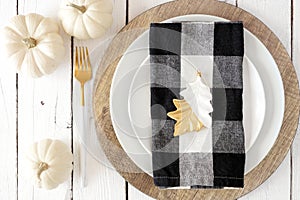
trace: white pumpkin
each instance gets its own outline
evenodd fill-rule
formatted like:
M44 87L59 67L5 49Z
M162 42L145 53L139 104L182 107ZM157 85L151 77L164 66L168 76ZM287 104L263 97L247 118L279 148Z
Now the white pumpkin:
M77 38L78 39L91 39L100 37L105 34L107 30L112 24L113 19L112 16L112 12L113 8L110 0L75 0L71 1L67 1L62 4L59 14L63 28L68 34Z
M69 177L73 168L72 161L73 163L73 156L68 146L62 142L58 140L45 139L32 145L26 155L28 174L31 179L36 186L40 188L51 189L56 188L60 184L66 181Z
M33 77L39 77L43 75L52 73L57 68L58 64L63 58L65 53L65 49L62 38L59 34L59 27L57 23L51 19L37 14L30 14L26 15L19 15L12 18L9 25L4 28L3 33L3 40L7 55L16 67L18 72L23 72Z

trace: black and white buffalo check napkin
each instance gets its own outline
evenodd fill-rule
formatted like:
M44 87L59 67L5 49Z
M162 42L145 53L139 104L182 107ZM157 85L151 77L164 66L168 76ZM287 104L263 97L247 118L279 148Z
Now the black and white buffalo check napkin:
M244 187L244 180L245 151L244 144L244 131L242 122L243 116L242 110L243 76L242 61L243 63L244 49L243 24L239 22L184 22L180 23L152 23L150 29L151 100L152 136L152 156L154 184L162 188L175 187L204 188ZM212 126L197 133L190 133L177 137L173 136L175 121L168 117L166 113L177 110L171 100L184 98L179 94L185 87L185 82L189 81L187 77L182 75L186 69L187 63L197 68L201 66L201 71L205 73L212 93L212 104L213 108L212 119Z

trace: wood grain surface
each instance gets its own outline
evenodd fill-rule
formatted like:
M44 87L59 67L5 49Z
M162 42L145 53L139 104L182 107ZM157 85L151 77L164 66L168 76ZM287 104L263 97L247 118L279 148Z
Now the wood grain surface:
M16 132L17 128L16 117L17 116L16 111L17 111L16 106L17 93L16 82L16 75L15 70L11 68L8 65L1 67L0 82L0 125L0 150L1 154L0 169L0 178L1 176L0 185L0 195L1 199L11 199L11 197L17 196L17 187L18 183L16 175L18 171L17 162L17 153L16 146L17 148ZM0 27L4 27L6 21L10 18L16 14L16 3L17 2L13 1L0 2L0 13L5 13L5 15L1 15ZM4 47L0 46L0 61L3 63L8 63L8 59L5 57L3 48Z
M179 0L174 2L168 3L154 8L144 13L136 18L125 27L123 28L121 32L139 28L140 30L128 35L115 38L107 52L101 64L101 69L106 69L104 72L97 74L102 76L97 83L94 99L94 103L95 117L97 121L97 127L99 131L99 137L109 159L123 177L140 190L145 193L155 198L162 199L166 198L179 199L195 198L206 199L234 199L253 190L268 178L277 168L284 158L288 151L294 137L298 123L299 111L299 92L297 78L289 56L282 44L271 30L255 17L243 10L227 4L209 0ZM117 64L121 56L134 39L144 31L148 26L150 22L157 22L180 15L196 13L215 15L232 20L242 20L245 27L257 36L269 50L277 64L283 80L285 92L285 110L283 123L278 137L273 147L264 160L253 170L245 176L245 186L243 189L227 190L159 190L153 184L152 178L143 173L127 173L131 170L139 172L138 168L133 164L121 147L117 140L112 127L109 110L109 92L111 80Z

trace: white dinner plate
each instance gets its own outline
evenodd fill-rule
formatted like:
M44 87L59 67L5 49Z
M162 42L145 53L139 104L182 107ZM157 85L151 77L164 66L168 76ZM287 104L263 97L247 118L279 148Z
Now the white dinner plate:
M249 31L245 30L245 54L249 61L249 69L253 69L251 61L258 74L261 79L263 87L265 99L265 113L262 125L256 140L246 154L246 167L245 174L252 169L265 157L273 145L278 135L282 122L284 110L284 97L283 84L276 63L271 55L264 45ZM147 173L151 175L152 171L151 153L145 149L146 145L141 143L135 134L130 119L128 105L130 87L137 71L148 56L148 39L139 39L146 38L149 33L147 30L136 40L129 47L121 59L118 65L113 78L110 94L110 110L112 119L112 123L117 137L124 150L137 166ZM180 21L228 21L222 18L206 15L187 15L166 20L165 22ZM264 104L264 99L259 99L255 103L251 101L251 106L259 107L259 104ZM253 116L258 116L255 108L249 107L249 112L253 112ZM254 87L249 89L256 93L251 95L255 101L255 96L258 95ZM257 118L253 123L260 122Z
M151 84L150 77L150 61L149 55L137 70L133 78L130 88L128 105L129 115L132 127L137 139L139 140L147 152L151 154L152 132L152 128L150 103L150 88ZM248 151L254 143L259 133L263 123L265 112L265 96L262 81L255 67L247 57L244 57L243 68L243 114L244 112L243 123L245 134L245 150ZM182 62L181 67L185 69L181 79L186 80L190 80L193 74L196 76L195 66L189 62ZM206 69L201 70L202 71L202 75L205 80L210 79L205 75L211 75L211 73L203 73ZM149 35L145 34L143 37L140 37L136 40L147 40ZM181 87L185 88L187 86L184 85ZM206 66L204 62L203 66ZM190 138L191 140L196 138Z

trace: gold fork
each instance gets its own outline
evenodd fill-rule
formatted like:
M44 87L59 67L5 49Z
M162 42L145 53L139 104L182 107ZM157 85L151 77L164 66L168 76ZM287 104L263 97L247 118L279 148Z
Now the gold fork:
M86 131L90 130L89 125L89 121L85 119L87 119L86 115L86 109L84 109L85 102L84 93L84 84L92 78L92 71L88 49L89 48L80 46L81 47L75 47L75 71L74 75L76 79L80 82L81 86L81 101L84 125L83 124L82 136L82 140L83 144L86 144L87 137L86 133L89 133ZM82 187L86 187L86 154L85 150L83 150L81 156L81 162L80 160L81 166L81 175L82 173L81 179L81 183Z
M85 83L91 79L92 75L92 71L91 66L88 49L87 47L76 47L75 51L75 78L80 82L81 86L81 104L83 107L85 103L84 98L84 87Z

